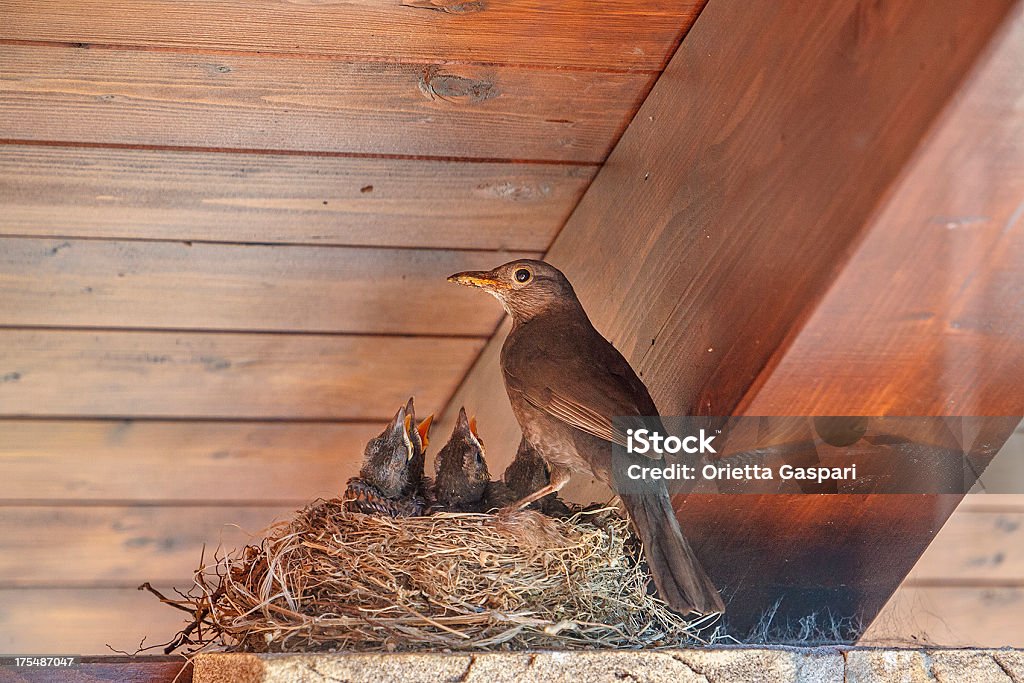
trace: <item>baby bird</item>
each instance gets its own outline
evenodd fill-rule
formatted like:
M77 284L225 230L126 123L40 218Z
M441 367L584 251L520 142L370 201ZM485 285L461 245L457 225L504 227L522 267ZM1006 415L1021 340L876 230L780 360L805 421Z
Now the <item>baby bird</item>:
M393 517L414 516L422 514L425 506L422 502L403 494L409 482L408 474L409 462L413 455L413 444L406 421L406 409L402 406L381 434L368 442L364 451L364 461L358 476L349 480L344 496L346 510Z
M411 396L406 405L406 428L412 444L412 455L408 464L408 480L403 491L403 495L423 502L425 507L429 492L432 488L433 484L430 478L425 476L425 455L429 442L429 431L433 418L433 414L418 422L416 418L413 398Z
M460 408L458 419L450 439L437 455L435 462L435 477L434 488L435 504L438 510L457 512L482 512L484 508L484 498L489 480L489 474L486 464L483 444L476 431L475 420L468 419L464 408Z
M549 484L550 480L548 468L545 461L529 444L524 437L520 443L514 459L505 470L503 478L505 484L515 498L509 504L525 497ZM529 506L551 516L560 517L568 516L571 512L564 502L557 498L557 493L551 493Z

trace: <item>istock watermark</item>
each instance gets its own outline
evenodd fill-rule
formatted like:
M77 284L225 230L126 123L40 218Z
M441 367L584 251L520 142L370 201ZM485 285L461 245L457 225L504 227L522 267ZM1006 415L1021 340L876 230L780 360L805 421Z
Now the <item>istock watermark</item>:
M960 494L980 492L1024 493L1024 481L1019 477L1000 476L999 471L1024 459L1024 429L1017 432L1021 416L935 417L846 416L767 417L709 417L663 416L615 418L613 426L619 437L612 449L612 470L619 493L650 493L652 482L664 482L671 494L689 492L738 494L791 493L849 493L866 494L943 493Z

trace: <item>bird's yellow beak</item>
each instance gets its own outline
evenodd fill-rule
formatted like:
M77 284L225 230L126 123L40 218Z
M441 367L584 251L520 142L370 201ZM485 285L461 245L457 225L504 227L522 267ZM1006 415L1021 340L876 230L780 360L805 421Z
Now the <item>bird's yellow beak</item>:
M501 282L493 277L490 271L466 271L451 275L447 279L448 281L462 285L482 288L487 289L492 289L501 286Z

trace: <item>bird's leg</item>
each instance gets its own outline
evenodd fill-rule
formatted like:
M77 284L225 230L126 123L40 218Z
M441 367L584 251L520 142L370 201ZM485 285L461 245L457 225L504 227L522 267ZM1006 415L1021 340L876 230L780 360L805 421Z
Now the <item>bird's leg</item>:
M570 470L563 468L549 465L549 483L545 486L530 494L510 505L508 509L513 510L520 510L552 493L559 492L570 479Z

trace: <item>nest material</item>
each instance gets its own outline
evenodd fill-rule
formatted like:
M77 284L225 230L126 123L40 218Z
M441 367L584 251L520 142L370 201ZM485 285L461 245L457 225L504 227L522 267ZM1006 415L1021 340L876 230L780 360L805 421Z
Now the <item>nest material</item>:
M197 570L194 587L179 600L161 599L193 614L193 621L169 647L190 646L192 650L213 645L249 652L437 650L676 646L697 641L702 623L684 620L648 591L649 577L626 521L609 512L581 513L568 520L557 520L529 510L497 515L444 513L425 517L388 518L346 511L340 500L314 502L290 521L273 526L266 540Z

